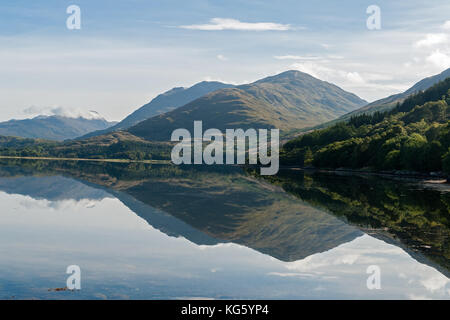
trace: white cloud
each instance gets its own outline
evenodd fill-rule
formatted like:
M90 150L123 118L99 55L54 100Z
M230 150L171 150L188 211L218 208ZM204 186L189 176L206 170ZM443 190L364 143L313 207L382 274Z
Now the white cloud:
M275 272L271 272L267 274L272 276L287 277L292 277L309 278L317 276L315 274L307 273L295 273Z
M291 66L292 68L309 74L313 76L322 80L326 80L332 73L335 73L335 70L314 62L304 62L300 63L295 63Z
M344 56L331 54L332 55L327 55L326 57L330 59L344 59Z
M77 118L81 117L87 119L104 119L101 115L95 111L91 110L87 111L79 109L62 107L58 106L54 107L48 107L30 106L30 107L23 109L22 112L24 115L31 116L58 116L72 118Z
M450 20L446 21L442 26L442 28L446 30L450 30Z
M448 32L438 32L434 33L430 33L423 37L413 43L413 48L416 49L413 59L402 64L407 68L415 67L417 68L425 66L429 70L434 70L428 72L439 72L450 67L450 36ZM450 30L450 20L448 20L440 26L441 29Z
M201 78L201 81L215 81L229 84L236 85L247 84L252 82L254 81L244 80L242 82L238 82L224 79L224 78L217 77L211 76L205 76Z
M219 54L218 53L217 58L222 61L227 61L228 59L228 58L221 54Z
M448 41L448 37L446 34L442 33L437 33L433 34L427 34L424 39L418 40L415 44L415 46L419 48L422 47L429 47L445 43Z
M440 290L445 289L447 285L450 281L448 278L441 274L435 274L430 277L424 279L420 281L421 283L428 291L433 292Z
M447 54L442 52L439 49L434 51L428 56L427 55L426 61L431 63L436 66L442 69L446 69L450 67L450 55Z
M293 68L311 75L322 80L328 81L334 83L342 83L343 81L348 84L365 84L366 82L363 78L358 72L354 71L346 71L337 69L330 67L325 66L322 64L308 61L303 63L294 63L291 68Z
M308 56L290 55L284 55L280 56L274 56L275 59L282 60L317 60L321 58L317 56Z
M391 74L372 73L365 73L363 78L364 78L365 81L392 81L396 80L395 76L394 76Z
M407 297L411 300L432 300L431 298L424 295L418 295L412 294L408 294Z
M364 80L358 72L348 72L346 75L347 80L353 83L362 84L366 82Z
M289 69L298 70L309 74L317 78L337 85L345 90L356 93L361 97L369 101L372 101L380 96L380 91L385 96L406 90L410 85L399 84L397 77L393 77L388 69L385 74L383 71L369 65L362 67L356 64L342 60L338 61L334 60L316 60L312 61L299 61L290 65ZM362 91L366 95L361 95Z
M186 25L180 26L180 28L187 29L198 30L211 31L232 30L255 31L283 31L290 30L291 26L287 24L281 24L269 22L256 22L258 23L242 22L236 19L222 18L212 18L209 24Z

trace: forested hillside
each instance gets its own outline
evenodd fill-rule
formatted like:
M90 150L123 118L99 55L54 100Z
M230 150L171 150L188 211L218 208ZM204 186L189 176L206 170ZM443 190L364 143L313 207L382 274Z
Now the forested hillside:
M352 117L348 123L340 123L329 128L315 131L301 136L286 143L281 152L281 163L285 165L313 166L323 168L368 168L378 170L407 170L421 172L444 171L450 174L450 77L430 88L409 97L397 105L393 110L382 113L378 112L371 115L360 115Z
M104 135L90 138L83 140L75 140L64 142L46 141L42 140L7 137L0 136L0 156L30 157L46 157L69 158L102 159L118 159L141 160L165 160L170 159L170 155L171 147L170 143L160 142L151 142L141 139L123 131L119 131Z

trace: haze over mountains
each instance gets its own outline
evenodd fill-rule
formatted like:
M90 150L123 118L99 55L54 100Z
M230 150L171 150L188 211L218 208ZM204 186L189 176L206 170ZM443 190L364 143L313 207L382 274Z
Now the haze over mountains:
M334 119L368 103L357 96L329 83L315 78L305 73L297 71L288 71L280 74L262 79L253 83L214 91L172 111L147 119L128 129L132 134L148 140L169 141L172 131L178 128L191 128L195 120L202 120L205 128L216 128L222 130L229 128L279 128L282 132L314 125Z
M96 130L105 129L115 124L115 122L109 122L101 117L89 119L81 117L74 118L56 115L51 116L38 116L30 119L16 120L11 120L0 123L0 135L7 136L62 141L68 139L73 139L92 131Z

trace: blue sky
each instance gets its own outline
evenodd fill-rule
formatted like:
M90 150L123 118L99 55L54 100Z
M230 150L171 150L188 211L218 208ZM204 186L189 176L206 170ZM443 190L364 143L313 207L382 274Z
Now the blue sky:
M252 81L290 69L296 69L333 83L370 101L404 90L424 77L439 73L450 66L450 21L450 3L446 1L322 1L318 3L307 1L111 1L25 1L1 1L0 10L0 120L29 117L35 114L52 112L55 108L75 114L95 110L110 120L119 120L160 93L176 86L188 86L203 80L218 80L238 84ZM73 3L81 8L81 30L67 30L66 25L66 8ZM375 4L381 8L381 30L368 30L366 26L366 7Z

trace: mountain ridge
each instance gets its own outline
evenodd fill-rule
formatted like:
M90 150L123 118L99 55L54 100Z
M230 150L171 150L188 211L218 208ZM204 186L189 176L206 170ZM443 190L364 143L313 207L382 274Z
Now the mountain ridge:
M222 129L231 128L278 128L285 131L336 118L367 103L365 100L332 84L315 78L308 74L298 71L290 70L285 72L256 81L252 83L214 91L172 111L147 119L128 129L130 133L148 140L168 141L173 130L177 128L190 128L195 120L203 120L205 127Z
M92 132L77 138L82 139L109 133L114 131L125 130L134 125L151 117L173 110L194 100L206 94L220 89L233 87L234 85L224 83L216 81L202 81L189 87L175 87L157 96L148 103L139 108L130 114L117 124L109 128Z
M398 103L402 103L406 98L420 91L423 91L431 87L437 83L444 80L450 76L450 68L449 68L438 74L421 79L408 89L403 92L395 94L389 96L372 102L360 108L329 122L318 125L308 129L312 130L324 128L331 126L336 123L343 121L348 121L353 116L357 116L363 114L371 114L377 112L381 112L388 111L394 108Z
M410 96L391 110L383 113L365 114L353 117L347 122L340 122L330 127L302 135L286 143L281 152L281 163L286 165L309 166L313 165L318 168L336 168L359 169L395 173L404 171L441 177L447 177L450 173L450 76L424 91L420 91Z
M10 136L35 139L39 139L61 141L75 138L79 136L95 130L108 128L117 122L110 122L102 118L94 118L90 119L82 117L69 117L57 115L53 115L47 116L41 115L32 118L24 119L14 119L0 123L0 135L5 136Z

